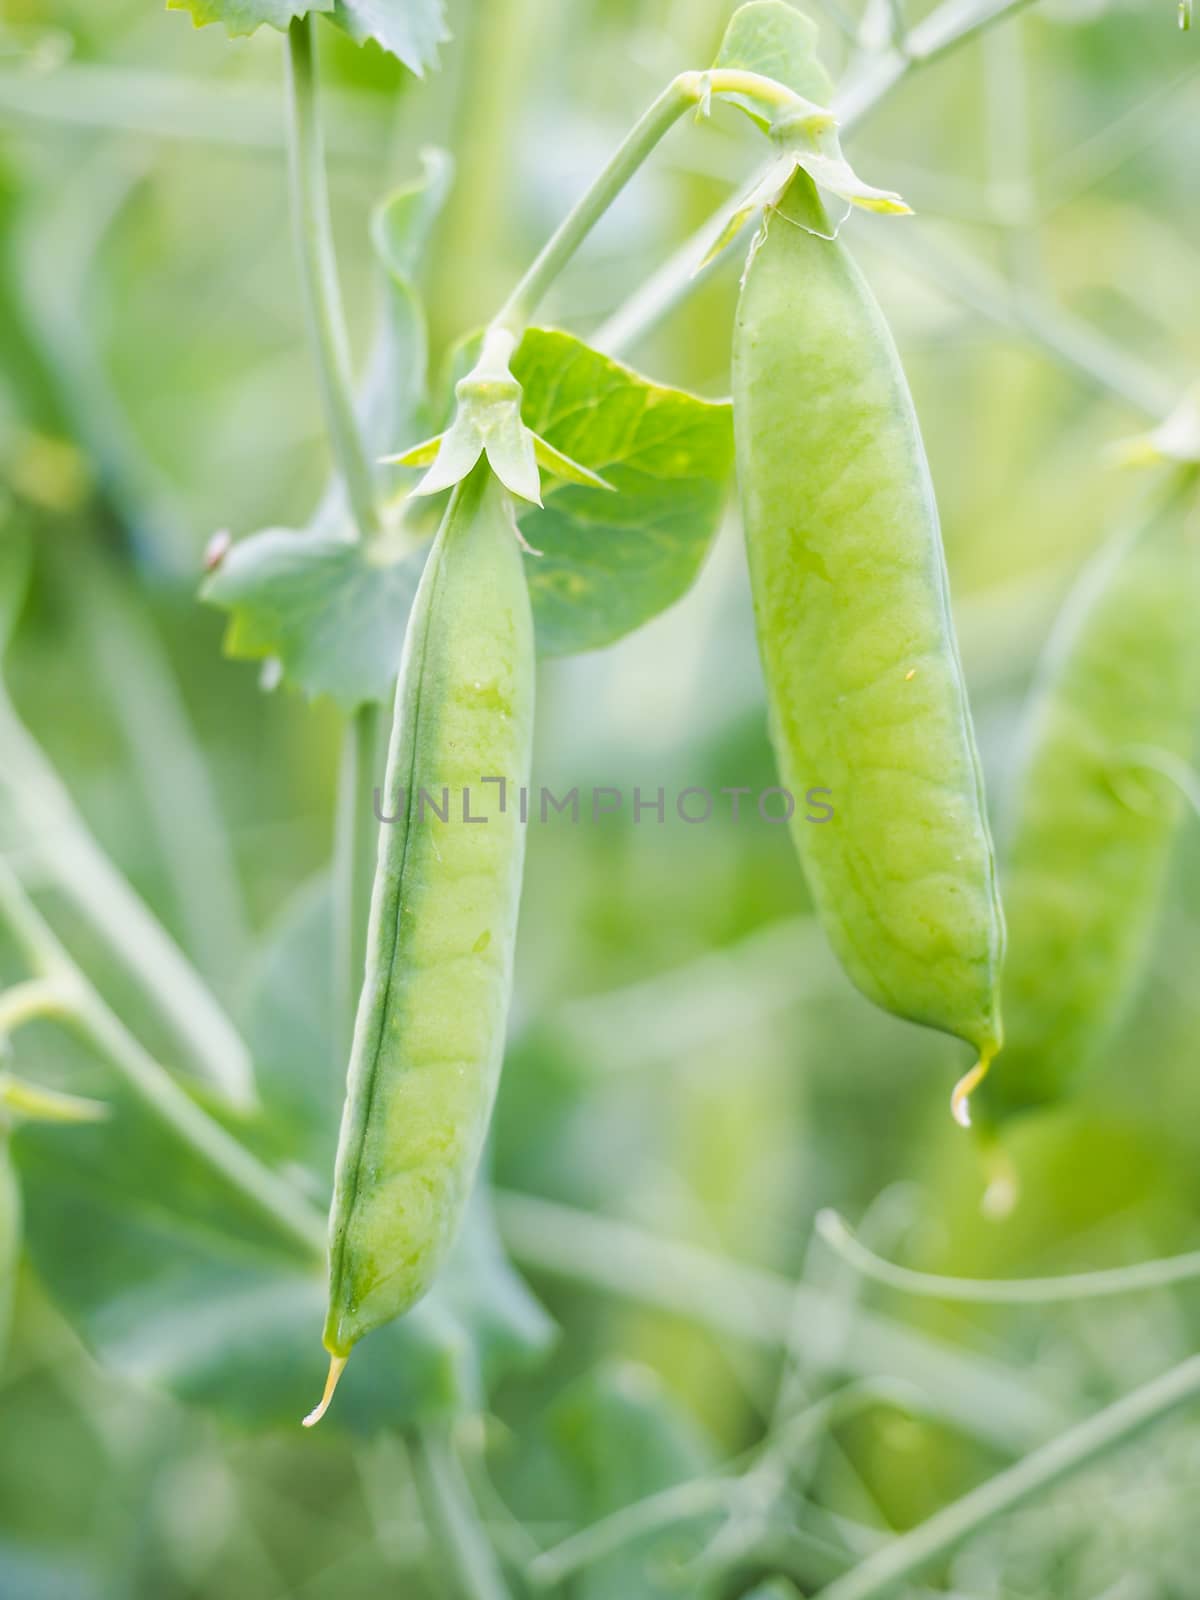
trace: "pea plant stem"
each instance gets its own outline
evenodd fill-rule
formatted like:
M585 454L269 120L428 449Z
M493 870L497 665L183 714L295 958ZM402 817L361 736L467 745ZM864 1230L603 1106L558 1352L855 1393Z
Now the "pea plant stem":
M20 828L29 836L32 867L63 895L134 981L151 1008L167 1024L183 1055L237 1107L250 1108L255 1102L252 1066L247 1047L211 990L91 835L53 767L0 690L0 791L11 805Z
M5 923L35 974L43 998L49 985L54 989L56 1014L70 1022L149 1108L208 1165L302 1249L305 1255L322 1260L325 1243L325 1222L291 1186L276 1175L195 1103L135 1038L84 977L22 889L11 869L0 859L0 922Z
M551 237L492 322L491 328L518 338L545 295L592 230L676 122L690 108L704 103L711 96L743 92L782 107L799 98L776 81L751 72L716 69L710 72L686 72L676 77L642 116L600 174Z
M842 132L851 130L883 102L914 68L936 59L1031 0L946 0L932 14L908 31L903 48L867 57L840 88L832 108ZM740 197L724 203L597 331L591 342L611 354L623 354L645 337L698 288L717 263L708 255L741 203Z
M347 725L343 741L337 807L335 850L335 929L336 989L341 1041L347 1052L352 1040L358 997L364 977L368 918L375 866L378 831L374 810L374 789L377 775L382 714L378 705L361 706Z
M820 1592L822 1600L877 1600L894 1594L932 1564L944 1558L988 1524L1094 1462L1200 1395L1200 1356L1190 1358L1076 1426L943 1509L863 1562Z
M380 530L372 472L354 410L348 338L338 280L326 176L323 132L318 101L314 16L292 19L287 38L289 135L289 162L294 234L311 344L318 369L325 414L331 442L360 537L369 538Z
M410 1440L410 1456L418 1497L436 1550L451 1577L456 1600L510 1600L510 1593L489 1537L480 1522L463 1473L447 1434L430 1426L413 1433Z
M37 978L26 981L0 993L0 1041L7 1039L20 1028L35 1020L60 1018L70 1012L71 996L63 985L51 978Z
M539 1554L530 1564L528 1577L536 1588L551 1588L650 1533L722 1514L729 1540L719 1537L710 1550L725 1542L741 1548L742 1523L763 1516L763 1509L796 1492L799 1460L812 1442L827 1436L832 1426L883 1402L906 1408L915 1397L909 1389L885 1383L852 1383L821 1398L775 1433L738 1472L736 1461L724 1471L678 1484L625 1506Z
M288 33L291 192L298 265L305 299L310 339L318 370L331 443L360 539L372 539L381 527L372 469L354 407L349 349L333 241L317 83L315 18L310 15L292 20ZM348 1048L352 1035L354 1010L363 969L375 831L372 823L371 804L379 714L375 707L361 708L345 730L335 832L335 992L338 998L341 1043Z
M827 1210L817 1217L817 1233L849 1266L866 1278L911 1295L959 1303L1003 1305L1039 1305L1077 1302L1151 1291L1200 1278L1200 1251L1134 1264L1127 1267L1042 1278L997 1280L944 1277L903 1268L875 1254L857 1239L840 1216Z
M515 1258L527 1269L697 1323L723 1338L736 1338L773 1352L786 1348L797 1321L814 1322L828 1313L830 1296L821 1289L767 1271L745 1267L685 1243L660 1238L627 1223L600 1217L530 1196L501 1191L494 1196L501 1235ZM846 1375L871 1378L883 1373L914 1386L945 1420L1014 1454L1067 1425L1065 1411L1031 1385L1027 1378L986 1357L955 1348L879 1313L859 1310L845 1328L837 1361Z

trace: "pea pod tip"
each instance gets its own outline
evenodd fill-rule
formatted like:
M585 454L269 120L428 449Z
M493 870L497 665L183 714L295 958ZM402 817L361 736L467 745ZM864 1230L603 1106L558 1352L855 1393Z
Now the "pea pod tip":
M348 1356L331 1355L329 1369L323 1394L318 1406L303 1418L302 1425L306 1428L314 1427L325 1415L331 1403L339 1381L347 1363Z
M991 1046L981 1051L979 1058L973 1067L957 1081L952 1092L950 1102L952 1116L959 1126L965 1128L971 1127L970 1096L986 1076L996 1052L995 1047Z

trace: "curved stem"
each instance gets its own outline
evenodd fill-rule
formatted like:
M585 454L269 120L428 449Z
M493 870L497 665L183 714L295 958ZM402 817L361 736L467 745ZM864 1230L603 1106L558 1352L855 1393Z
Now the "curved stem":
M511 1600L494 1548L480 1522L466 1482L447 1435L431 1427L416 1431L410 1439L410 1457L417 1490L433 1544L452 1579L452 1587L461 1600Z
M716 68L710 72L686 72L676 77L641 117L597 179L584 194L533 262L491 324L492 329L505 330L518 339L543 297L585 239L673 125L690 107L704 103L709 96L745 93L783 109L801 103L799 97L783 85L758 73Z
M840 129L847 132L884 101L913 69L938 57L1031 0L944 0L940 6L907 34L904 51L890 51L871 60L841 86L832 106ZM740 198L726 202L602 325L590 342L614 356L624 353L653 331L663 319L702 285L722 257L709 254L742 202Z
M1073 1302L1145 1292L1200 1278L1200 1251L1119 1268L1042 1278L998 1280L945 1277L905 1268L879 1257L855 1237L844 1220L833 1211L820 1212L815 1227L826 1244L855 1271L874 1281L908 1294L961 1303L1031 1305Z
M1200 1396L1200 1356L1195 1356L1129 1394L940 1511L819 1592L822 1600L875 1600L898 1593L910 1579L951 1552L991 1522L1099 1459L1181 1406Z
M73 1014L73 995L70 987L58 978L40 977L16 985L0 993L0 1041L8 1038L20 1028L36 1020L60 1020Z
M325 414L334 451L360 537L371 537L380 530L373 476L354 410L348 341L336 267L326 179L323 135L318 104L314 17L310 14L291 21L287 40L289 133L289 163L294 234L311 344L318 368Z
M323 1260L325 1245L325 1223L296 1189L263 1164L187 1095L158 1062L153 1059L87 981L28 898L5 862L0 858L0 920L7 924L35 971L63 996L63 1013L108 1061L117 1074L185 1143L310 1256Z

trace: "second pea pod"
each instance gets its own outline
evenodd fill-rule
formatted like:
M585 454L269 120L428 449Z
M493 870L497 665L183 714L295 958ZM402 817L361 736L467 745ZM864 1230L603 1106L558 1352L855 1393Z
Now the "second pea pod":
M832 820L813 824L795 807L792 830L822 924L849 976L873 1001L891 1012L959 1037L973 1047L977 1062L956 1090L955 1110L966 1121L966 1096L1002 1043L998 988L1005 932L978 757L953 627L935 497L908 385L883 314L831 223L808 174L798 169L780 200L768 209L746 271L736 318L733 362L734 414L739 482L773 743L783 784L797 797L815 785L831 791Z

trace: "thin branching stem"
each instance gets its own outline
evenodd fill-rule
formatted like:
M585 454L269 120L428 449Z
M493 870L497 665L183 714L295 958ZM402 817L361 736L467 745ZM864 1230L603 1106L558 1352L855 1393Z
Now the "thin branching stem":
M683 1242L661 1238L628 1224L506 1190L495 1194L498 1223L506 1245L525 1268L692 1321L723 1338L737 1338L774 1352L787 1347L797 1315L815 1320L828 1312L829 1296L818 1288L728 1260ZM944 1419L1009 1451L1020 1452L1064 1426L1069 1416L1020 1373L970 1351L958 1349L892 1319L864 1310L855 1317L838 1354L842 1373L868 1378L884 1373L915 1387Z
M864 1561L820 1592L821 1600L879 1600L902 1593L909 1582L1000 1517L1084 1469L1184 1405L1200 1397L1200 1356L1191 1358L1124 1397L941 1510Z
M348 340L337 272L327 187L323 132L319 108L314 15L293 19L287 36L289 137L289 154L294 232L310 339L317 364L324 409L332 445L360 537L371 537L380 530L373 475L355 413Z
M686 111L713 96L743 93L782 107L800 98L774 80L752 72L716 68L709 72L685 72L676 77L640 118L601 173L577 203L525 273L491 324L493 328L519 337L531 315L578 249L667 133Z

